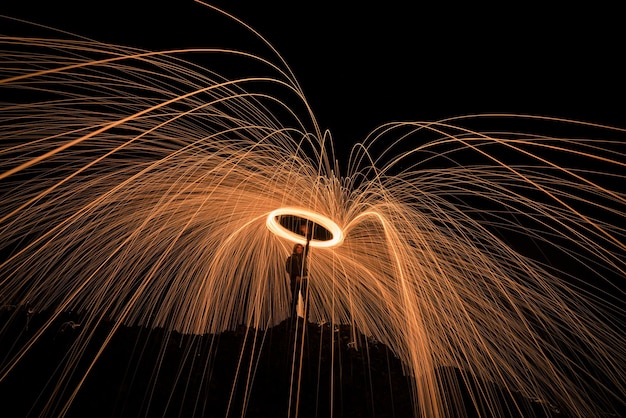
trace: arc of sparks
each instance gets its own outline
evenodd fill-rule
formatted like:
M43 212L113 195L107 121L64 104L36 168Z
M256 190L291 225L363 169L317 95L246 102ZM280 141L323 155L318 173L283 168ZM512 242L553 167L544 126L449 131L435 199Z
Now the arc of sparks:
M323 215L305 209L292 207L283 207L275 210L269 213L266 222L267 228L276 235L296 243L306 244L306 238L283 227L277 220L280 216L291 215L300 217L326 228L330 233L332 238L328 240L311 239L308 244L312 247L325 248L335 247L341 245L344 239L344 235L342 230L334 221Z

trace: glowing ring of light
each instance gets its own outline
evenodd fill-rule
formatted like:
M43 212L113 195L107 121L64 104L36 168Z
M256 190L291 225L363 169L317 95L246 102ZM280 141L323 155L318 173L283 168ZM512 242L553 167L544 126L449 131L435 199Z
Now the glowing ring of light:
M277 209L269 213L266 222L267 228L276 235L297 243L306 244L306 239L302 236L285 228L276 221L277 217L283 215L294 215L320 225L330 232L333 237L329 240L319 240L311 239L309 243L310 247L326 248L340 245L343 241L344 237L343 232L339 226L332 220L320 214L299 208L289 207Z

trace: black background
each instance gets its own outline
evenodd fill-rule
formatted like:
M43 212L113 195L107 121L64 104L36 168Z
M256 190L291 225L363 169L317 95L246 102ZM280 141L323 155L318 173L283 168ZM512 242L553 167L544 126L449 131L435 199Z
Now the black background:
M550 8L525 2L496 7L460 5L444 2L426 6L416 2L375 2L364 4L333 1L307 1L287 2L234 0L215 3L256 29L280 52L292 69L309 100L322 128L330 130L338 147L346 150L382 123L405 120L426 121L477 113L518 113L566 118L624 127L624 63L622 57L623 29L618 11L600 7L569 5L567 9ZM107 42L152 49L223 46L268 51L251 35L203 5L189 0L166 0L150 2L143 0L114 0L104 2L5 0L0 4L0 14L22 18ZM52 347L63 351L69 329L61 339L53 329L53 344L32 355L44 353ZM397 399L407 402L406 382L398 379L394 381ZM240 335L229 344L226 336L221 346L239 353ZM24 376L9 397L30 385ZM94 414L94 398L88 399L84 411ZM381 373L398 373L397 366L390 367ZM359 362L353 370L363 372L365 363ZM0 19L0 32L6 34L5 21ZM124 350L128 345L121 341L117 349ZM39 375L36 362L31 376ZM101 396L99 404L105 405L109 400ZM371 407L358 398L366 410ZM262 369L271 376L272 368ZM376 416L386 416L379 409Z
M248 1L219 1L214 4L252 26L279 51L293 70L311 104L323 130L330 129L338 146L349 147L382 123L405 120L426 121L477 113L518 113L568 118L623 127L624 62L621 58L624 33L617 10L599 6L569 6L565 8L539 6L527 2L495 7L437 2L426 5L416 2L393 2L360 4L326 1ZM103 41L152 49L192 47L235 46L252 51L268 52L254 37L203 4L187 0L169 0L154 2L139 0L102 2L5 0L0 7L0 13L24 18Z

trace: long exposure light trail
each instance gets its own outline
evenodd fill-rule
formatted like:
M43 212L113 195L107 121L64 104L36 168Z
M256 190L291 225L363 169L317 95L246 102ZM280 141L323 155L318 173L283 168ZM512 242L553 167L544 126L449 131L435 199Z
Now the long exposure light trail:
M296 216L306 221L310 221L323 227L331 234L331 238L326 240L311 239L308 244L312 247L326 248L340 245L343 241L343 232L339 226L329 218L301 208L280 208L273 211L268 215L266 224L269 230L281 237L297 243L306 244L307 240L304 236L297 234L282 226L277 220L283 215Z
M280 216L296 216L325 228L331 237L311 240L308 320L313 323L347 324L370 339L386 345L402 363L412 383L415 416L444 417L460 410L461 393L445 370L461 371L473 403L496 416L502 412L494 386L539 402L548 414L558 409L570 416L585 417L617 413L624 405L626 365L624 290L626 259L625 129L588 123L524 115L472 115L437 121L392 122L379 127L353 147L348 161L336 162L332 134L322 131L306 98L283 59L214 48L154 52L102 43L50 30L46 37L0 35L0 254L0 307L13 310L1 331L0 381L6 382L18 372L32 348L66 312L81 316L80 333L47 381L50 389L31 413L53 416L69 412L91 370L114 337L125 327L137 326L190 336L217 335L243 326L260 334L286 321L291 299L284 264L293 243L307 240L279 223ZM50 313L51 319L30 327L18 342L8 341L9 325L19 324L23 313ZM254 76L229 76L228 68L253 68ZM564 126L577 134L554 134L555 128ZM507 123L528 129L492 129ZM212 365L207 361L203 373L209 377ZM96 331L110 323L103 336Z

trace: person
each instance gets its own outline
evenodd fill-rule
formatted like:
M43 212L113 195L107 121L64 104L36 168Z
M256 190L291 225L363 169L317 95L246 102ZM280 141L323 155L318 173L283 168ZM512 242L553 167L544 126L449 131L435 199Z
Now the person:
M291 304L290 315L292 319L297 318L297 306L299 293L301 293L306 306L308 270L305 253L305 247L301 244L298 243L294 245L292 253L286 260L286 270L289 275L291 294Z

